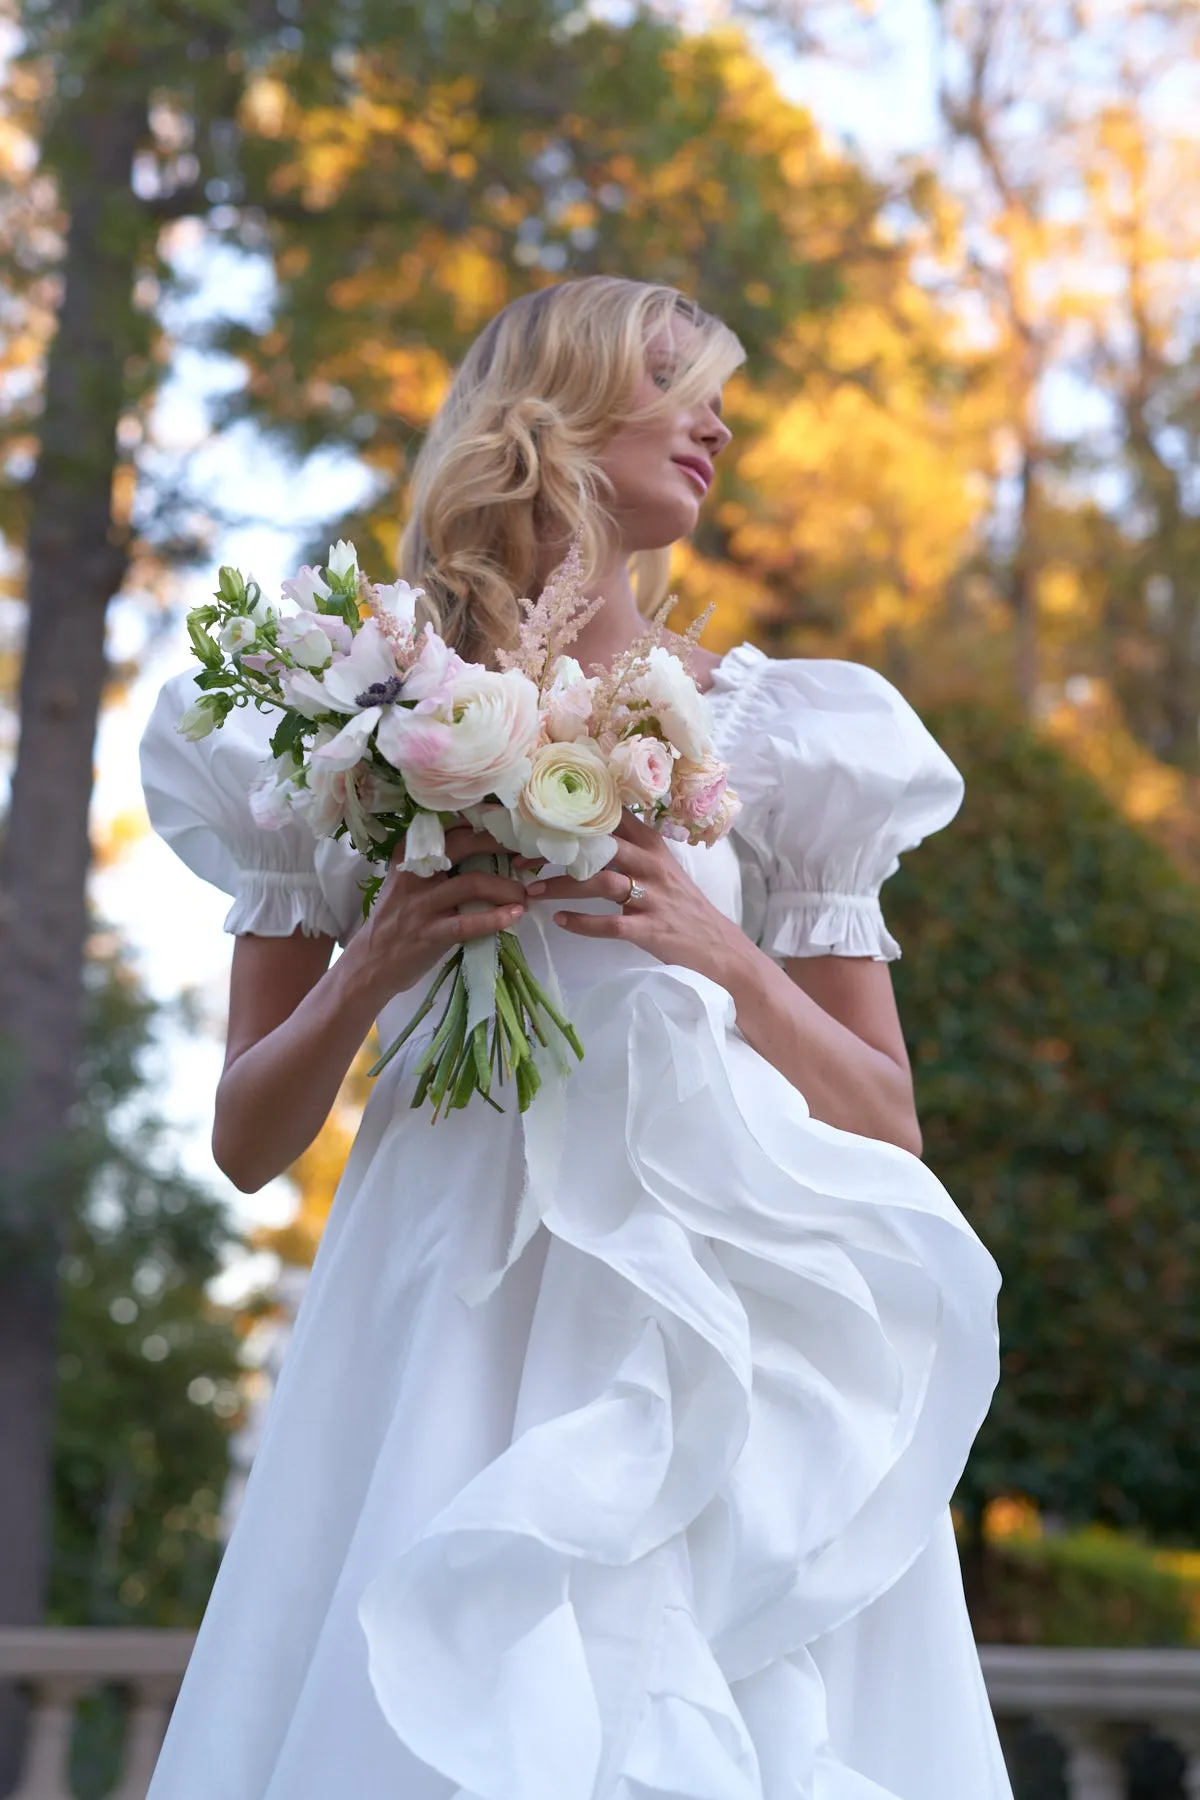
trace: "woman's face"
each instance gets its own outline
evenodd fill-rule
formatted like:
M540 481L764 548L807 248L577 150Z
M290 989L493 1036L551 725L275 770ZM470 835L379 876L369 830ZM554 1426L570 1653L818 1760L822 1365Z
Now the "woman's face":
M713 479L713 463L732 435L720 416L721 397L718 392L705 400L674 410L652 411L619 427L596 461L613 486L608 506L616 525L624 553L663 548L690 534L696 525L700 507ZM635 396L634 412L660 404L672 358L680 352L677 337L649 345L646 370Z

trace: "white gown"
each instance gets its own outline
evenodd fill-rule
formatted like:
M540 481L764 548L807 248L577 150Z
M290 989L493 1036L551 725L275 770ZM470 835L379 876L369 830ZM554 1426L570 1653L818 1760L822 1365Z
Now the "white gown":
M408 1107L419 1037L376 1084L335 1201L255 1464L151 1788L151 1800L1011 1800L965 1609L948 1504L997 1379L996 1266L932 1173L909 1153L811 1121L802 1095L740 1038L729 995L711 980L617 942L593 943L555 929L540 908L585 1057L557 1105L498 1115L479 1104L436 1125ZM680 854L708 896L776 955L895 955L876 896L897 855L954 816L960 777L904 701L873 671L837 662L771 662L746 645L723 660L711 696L719 742L745 804L736 842ZM282 935L301 925L346 937L358 916L360 865L348 846L255 829L245 799L270 725L243 715L197 746L172 730L192 691L190 673L168 682L143 743L143 776L153 824L194 870L236 896L227 929ZM536 1198L541 1223L500 1282L530 1161L554 1172ZM412 1010L411 994L384 1008L384 1041ZM520 926L531 959L543 957L543 933L531 915Z

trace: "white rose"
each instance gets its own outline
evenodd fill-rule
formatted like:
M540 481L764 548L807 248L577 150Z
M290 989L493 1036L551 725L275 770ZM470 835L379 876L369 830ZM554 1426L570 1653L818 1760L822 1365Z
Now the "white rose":
M670 790L673 770L673 758L667 746L656 738L639 735L620 741L610 753L609 765L617 782L622 801L627 805L652 805L665 797Z
M561 865L576 879L588 879L608 862L615 851L615 841L610 835L620 821L622 808L616 781L600 752L588 741L543 744L534 754L530 772L512 819L522 851Z
M515 670L501 672L473 669L452 682L446 699L434 711L418 713L396 705L385 707L376 740L381 754L399 771L414 801L431 811L458 812L494 794L506 807L514 804L527 776L540 728L537 688L526 676Z
M313 612L317 610L317 598L329 598L331 590L317 568L308 565L301 567L296 576L284 581L281 590L284 597L291 600L303 610Z
M696 762L702 761L711 748L710 726L704 701L694 681L678 658L662 646L656 646L648 652L646 672L634 682L633 694L648 704L668 741L685 756Z
M223 649L230 654L236 654L253 646L257 636L257 627L250 617L239 615L229 620L219 634L219 641Z
M551 681L545 693L543 707L543 720L548 737L553 741L575 741L587 737L596 680L585 676L579 663L572 657L560 656L555 663Z
M336 544L330 547L326 566L330 574L340 581L357 567L357 553L353 543L345 540L338 540Z
M431 812L418 812L414 817L405 836L404 857L399 866L402 870L424 877L447 870L452 866L445 852L445 832L438 815Z
M215 708L211 699L207 697L202 697L189 706L180 717L176 729L188 742L196 742L208 736L215 728L218 722Z

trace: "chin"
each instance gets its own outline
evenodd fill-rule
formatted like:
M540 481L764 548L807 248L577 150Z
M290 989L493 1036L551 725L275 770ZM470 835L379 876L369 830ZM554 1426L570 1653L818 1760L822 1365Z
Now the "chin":
M700 511L698 501L672 495L629 513L623 522L626 547L631 552L665 549L689 535L695 528Z

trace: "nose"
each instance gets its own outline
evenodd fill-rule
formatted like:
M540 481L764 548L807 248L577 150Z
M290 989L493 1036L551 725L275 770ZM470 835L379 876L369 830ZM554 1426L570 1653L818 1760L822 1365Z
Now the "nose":
M703 446L710 457L715 458L731 440L732 432L721 417L712 406L708 405L701 409L697 417L694 429L694 436Z

